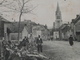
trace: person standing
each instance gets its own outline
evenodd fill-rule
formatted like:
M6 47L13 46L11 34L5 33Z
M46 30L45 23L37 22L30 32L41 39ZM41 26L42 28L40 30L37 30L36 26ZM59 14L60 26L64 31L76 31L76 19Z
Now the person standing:
M70 46L73 46L74 43L73 42L74 38L73 40L72 34L71 36L70 34L69 41Z
M29 47L29 42L28 37L25 37L22 42L22 45L28 49Z
M42 44L43 42L41 37L39 36L41 35L39 35L36 41L37 46L37 50L38 52L42 52Z

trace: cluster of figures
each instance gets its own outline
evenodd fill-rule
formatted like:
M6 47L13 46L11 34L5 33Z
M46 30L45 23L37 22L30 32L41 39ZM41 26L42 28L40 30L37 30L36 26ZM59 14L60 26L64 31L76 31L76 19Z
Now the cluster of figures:
M5 40L2 42L2 46L3 50L2 48L3 52L4 60L20 60L22 58L24 60L34 60L28 57L33 56L35 55L29 55L32 54L37 54L41 52L42 52L42 44L43 42L40 36L41 35L39 35L36 40L34 40L33 44L31 41L31 44L26 36L22 41L17 44L13 43L10 41L5 41ZM21 58L20 59L20 57L21 57Z

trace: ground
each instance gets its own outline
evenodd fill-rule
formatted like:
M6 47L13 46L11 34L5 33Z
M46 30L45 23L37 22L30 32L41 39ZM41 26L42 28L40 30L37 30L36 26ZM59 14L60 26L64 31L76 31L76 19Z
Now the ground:
M43 41L43 51L42 55L43 53L46 57L51 58L48 60L80 60L80 42L77 42L75 41L73 46L70 46L68 41Z
M80 60L80 42L74 42L74 45L72 46L69 45L68 41L44 41L43 46L43 53L52 60Z

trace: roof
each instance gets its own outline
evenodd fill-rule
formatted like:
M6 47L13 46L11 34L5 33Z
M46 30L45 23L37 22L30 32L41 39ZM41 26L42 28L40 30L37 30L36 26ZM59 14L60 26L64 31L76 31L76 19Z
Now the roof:
M72 28L68 25L70 24L63 24L60 28L60 30L65 31L67 31L71 29Z
M18 22L13 22L8 28L10 29L12 33L18 33ZM20 26L19 30L21 31L19 32L22 32L24 28L25 24L23 23L21 23ZM31 26L28 26L27 24L26 28L29 34L30 33L32 32Z
M62 24L60 27L60 29L64 29L68 24Z
M0 17L0 21L7 22L5 23L9 23L11 22L1 16Z
M72 19L72 23L76 24L80 19L80 15L77 15L75 19Z
M43 27L45 29L44 25L36 24L36 23L29 20L27 21L21 21L20 24L20 28L19 29L21 33L23 31L25 24L26 26L26 30L27 28L28 33L32 33L32 27L39 26ZM18 33L18 23L20 22L13 22L10 24L11 25L7 27L11 30L12 33Z
M45 30L45 27L43 26L35 26L31 29L36 30Z

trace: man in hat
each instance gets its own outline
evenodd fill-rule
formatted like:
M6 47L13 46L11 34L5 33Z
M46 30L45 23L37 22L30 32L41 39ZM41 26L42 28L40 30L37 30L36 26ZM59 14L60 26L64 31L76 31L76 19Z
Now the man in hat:
M29 47L29 42L28 37L25 36L22 42L21 41L21 45L28 49Z
M37 46L37 50L38 52L42 52L42 44L43 42L41 37L40 36L39 34L38 37L36 41Z

